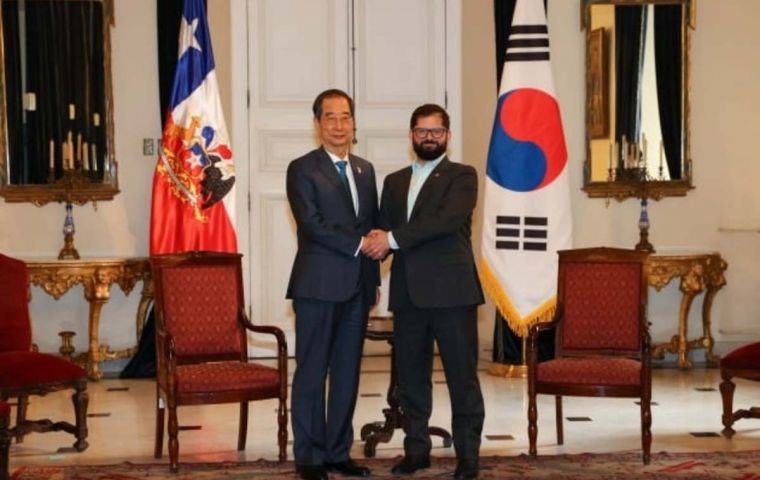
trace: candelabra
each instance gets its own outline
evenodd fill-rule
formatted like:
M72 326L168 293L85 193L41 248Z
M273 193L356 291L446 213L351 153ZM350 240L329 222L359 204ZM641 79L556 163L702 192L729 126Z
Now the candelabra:
M73 217L73 207L71 203L67 201L66 206L66 213L62 232L64 236L64 245L59 253L58 258L59 260L70 259L79 259L80 257L78 252L74 246L74 239L75 227Z
M640 209L640 214L638 223L640 236L639 242L636 244L635 249L652 253L656 252L653 246L648 240L648 233L650 225L647 208L648 202L646 195L643 195L640 201L641 208Z

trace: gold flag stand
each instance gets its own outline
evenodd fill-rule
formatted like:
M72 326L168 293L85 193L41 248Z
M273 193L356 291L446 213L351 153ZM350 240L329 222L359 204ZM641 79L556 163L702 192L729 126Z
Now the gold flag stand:
M506 364L494 363L489 367L488 372L490 375L494 376L510 378L527 378L527 363L526 359L527 351L527 338L523 336L522 342L521 364Z

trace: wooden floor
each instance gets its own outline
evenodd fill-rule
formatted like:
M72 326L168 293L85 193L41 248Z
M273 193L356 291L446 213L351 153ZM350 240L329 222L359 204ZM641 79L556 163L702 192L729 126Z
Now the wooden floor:
M153 455L155 386L153 380L104 380L89 385L89 449L82 453L71 451L73 437L62 433L30 434L22 444L11 446L11 467L27 464L154 462ZM718 369L695 368L689 370L657 369L653 372L652 452L747 450L760 448L760 420L740 420L735 426L737 433L731 441L719 435L722 428ZM539 454L626 451L640 449L639 407L630 399L592 399L567 397L563 400L565 417L588 417L579 421L565 421L565 446L556 446L553 397L539 396ZM180 461L189 462L235 460L276 459L276 401L251 402L248 446L244 452L236 452L237 405L186 407L179 409L180 425L190 428L180 432ZM483 364L480 378L487 409L481 455L516 455L527 452L526 380L495 377L487 373L488 364ZM352 454L356 459L363 456L363 445L358 438L361 425L381 420L389 378L388 357L371 357L364 360L358 405L354 420L356 439ZM29 409L31 418L73 419L69 394L55 394L42 398L34 398ZM438 365L434 374L434 413L431 424L450 428L450 410L444 374ZM735 408L760 404L760 382L737 381ZM378 457L394 457L402 453L403 433L399 430L389 444L379 444ZM443 448L435 437L433 456L453 456L453 450Z

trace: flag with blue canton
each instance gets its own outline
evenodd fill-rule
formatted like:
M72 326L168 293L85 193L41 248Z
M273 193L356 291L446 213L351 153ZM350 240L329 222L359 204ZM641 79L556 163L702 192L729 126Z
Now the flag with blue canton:
M235 220L235 170L221 104L207 19L202 0L185 0L180 30L178 59L169 108L167 112L163 130L161 150L154 174L151 213L150 254L156 254L200 250L227 252L237 252Z

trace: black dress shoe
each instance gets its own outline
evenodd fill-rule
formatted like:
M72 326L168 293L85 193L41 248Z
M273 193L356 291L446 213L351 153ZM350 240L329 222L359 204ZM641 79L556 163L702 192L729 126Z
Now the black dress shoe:
M328 476L326 471L324 467L320 465L296 465L296 470L299 476L303 480L328 480Z
M391 473L395 475L410 475L421 469L430 468L430 458L428 455L412 456L408 455L401 458L403 459L391 469Z
M357 464L351 458L340 462L325 462L324 466L327 471L340 473L345 476L358 477L365 477L370 475L370 469L364 466Z
M477 459L459 459L454 475L455 480L474 480L478 478L479 470L479 465Z

